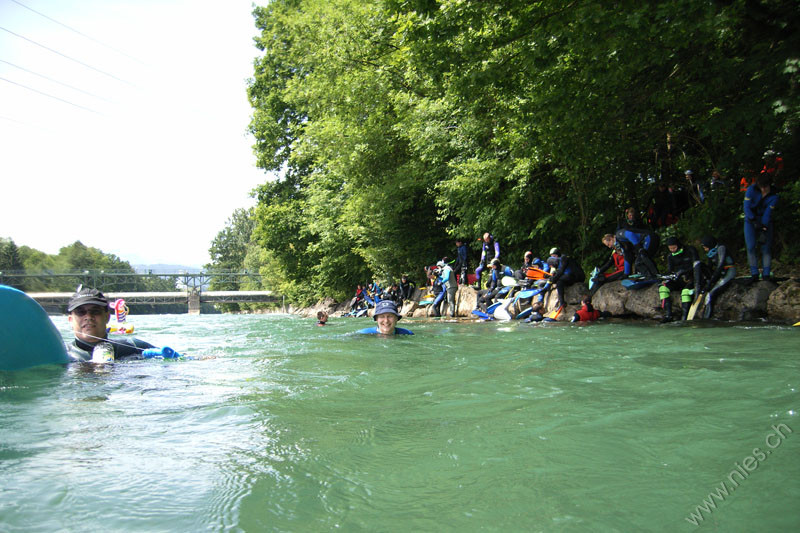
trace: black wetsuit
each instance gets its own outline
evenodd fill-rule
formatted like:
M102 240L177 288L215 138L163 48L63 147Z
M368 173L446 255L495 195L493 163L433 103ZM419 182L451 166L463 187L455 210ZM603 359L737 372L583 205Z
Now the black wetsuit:
M389 300L402 305L403 300L400 289L395 289L391 287L385 291L384 291L382 299Z
M723 244L718 244L712 249L707 254L710 259L711 275L709 280L706 284L703 292L707 292L703 314L703 318L710 318L713 311L713 301L726 287L736 277L736 270L733 259L727 251L727 247Z
M135 338L123 338L108 341L113 348L115 361L121 360L142 359L142 350L156 347L149 343ZM93 351L96 345L86 343L76 338L73 342L67 346L70 358L75 361L87 361L91 360Z
M548 261L551 266L552 275L550 281L555 284L560 307L565 305L564 292L566 286L576 283L581 283L585 281L585 274L579 263L571 257L566 255L562 255L558 257L551 257Z
M457 249L457 259L453 267L454 272L456 273L457 279L459 284L463 285L467 285L468 256L468 249L466 244L462 243Z
M686 319L695 294L695 289L699 290L702 286L702 264L695 248L691 246L680 246L677 252L668 255L668 273L674 274L675 278L664 282L659 289L659 297L665 313L664 320L672 320L669 292L673 290L681 290L682 321Z
M416 284L412 281L408 281L404 282L401 281L399 285L400 295L401 300L408 300L412 299L413 294L416 288Z

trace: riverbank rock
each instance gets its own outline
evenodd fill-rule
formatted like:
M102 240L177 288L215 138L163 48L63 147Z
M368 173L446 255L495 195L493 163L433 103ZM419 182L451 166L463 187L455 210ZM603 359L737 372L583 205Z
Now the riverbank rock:
M784 321L792 324L800 321L800 281L794 279L779 285L770 295L767 302L767 314L771 319Z
M731 321L749 321L763 319L788 322L800 316L800 284L795 279L779 284L769 281L761 281L748 284L749 278L740 278L735 280L714 300L712 318ZM631 316L654 319L663 317L658 291L658 283L639 290L626 290L619 281L603 285L594 295L593 303L596 308L610 313L615 316ZM681 305L679 291L673 291L671 297L673 316L680 317Z

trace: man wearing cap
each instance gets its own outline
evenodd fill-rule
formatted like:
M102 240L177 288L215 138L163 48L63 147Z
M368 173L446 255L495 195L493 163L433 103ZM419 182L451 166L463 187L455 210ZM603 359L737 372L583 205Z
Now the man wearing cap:
M108 301L101 291L93 288L79 288L70 300L67 307L68 319L76 338L67 348L71 358L76 361L88 361L93 360L93 352L98 346L113 351L113 360L140 359L142 350L155 347L150 344L139 339L127 338L112 342L108 341L106 328L109 317Z
M373 318L377 323L377 327L367 328L358 331L357 333L362 334L397 335L413 335L412 331L402 328L396 327L396 323L400 320L401 316L398 311L395 303L389 300L382 300L377 303Z

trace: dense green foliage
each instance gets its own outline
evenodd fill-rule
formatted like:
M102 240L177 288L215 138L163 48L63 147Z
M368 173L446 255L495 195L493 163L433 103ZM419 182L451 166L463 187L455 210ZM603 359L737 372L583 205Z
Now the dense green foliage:
M486 230L498 236L506 262L517 266L528 248L542 255L554 244L577 256L587 265L602 255L601 234L613 231L625 205L644 210L655 180L678 181L687 167L705 181L717 169L734 184L747 169L760 170L762 153L769 147L781 151L786 162L783 178L797 176L800 62L797 3L793 0L675 0L667 2L402 0L274 0L254 10L260 51L248 92L254 111L251 126L259 166L281 177L258 188L250 243L250 264L272 279L275 288L301 302L328 295L342 298L361 280L394 278L405 272L421 278L421 267L453 252L453 238L460 236L473 243ZM741 197L734 191L689 212L675 229L688 239L712 229L741 247ZM800 222L795 185L782 198L777 253L796 260L799 251L781 233Z

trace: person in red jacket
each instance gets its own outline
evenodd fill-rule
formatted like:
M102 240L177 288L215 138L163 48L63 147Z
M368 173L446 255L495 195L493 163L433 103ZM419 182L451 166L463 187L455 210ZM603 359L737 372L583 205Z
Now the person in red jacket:
M602 243L613 251L607 261L595 269L596 275L592 278L591 289L592 293L596 292L603 283L620 280L626 277L624 253L620 244L618 244L615 236L611 234L605 234L602 239ZM613 267L613 272L607 272L608 269Z
M593 308L591 297L587 295L581 301L582 305L581 308L576 311L570 322L596 321L599 318L605 318L611 316L611 314L607 312L598 310Z

